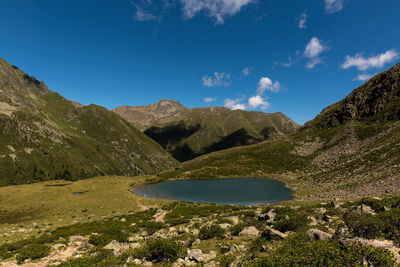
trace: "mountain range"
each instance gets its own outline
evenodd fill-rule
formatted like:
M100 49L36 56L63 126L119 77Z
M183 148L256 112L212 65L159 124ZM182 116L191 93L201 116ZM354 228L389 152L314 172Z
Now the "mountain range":
M298 198L330 198L334 196L352 197L398 192L400 184L400 63L375 76L344 99L324 109L318 116L301 127L281 113L268 114L260 112L234 111L220 107L187 109L176 101L164 99L152 105L138 107L122 106L112 111L96 105L87 106L68 100L48 89L46 85L0 58L0 185L31 183L44 180L59 179L75 180L100 175L112 174L129 176L133 175L154 174L167 178L202 178L236 176L250 176L271 177L283 181L296 191ZM187 161L180 164L177 160Z
M232 110L222 107L200 108L189 109L182 106L179 102L164 99L159 102L151 105L143 106L122 106L113 110L157 142L170 153L176 160L183 161L189 160L204 154L233 147L254 144L276 137L284 136L297 130L300 126L285 115L279 112L275 113L253 112L241 110Z

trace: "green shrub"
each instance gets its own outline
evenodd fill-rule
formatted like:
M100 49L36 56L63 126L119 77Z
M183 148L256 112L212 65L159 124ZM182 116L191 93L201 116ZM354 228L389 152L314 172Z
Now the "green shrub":
M143 258L148 261L157 262L173 262L177 260L183 253L183 247L173 241L166 239L156 239L147 242L146 244L139 248L133 251L133 256L139 258Z
M225 232L225 230L218 225L214 224L215 225L208 226L204 226L201 228L200 229L199 233L199 237L202 241L203 240L214 238L221 238L224 236Z
M118 257L114 256L112 251L106 250L100 250L96 252L95 256L84 256L80 258L67 260L59 265L57 266L60 267L77 267L98 266L124 266L126 263L126 259L123 257Z
M19 250L19 252L16 258L19 264L24 262L27 259L33 259L31 260L43 258L49 254L50 250L49 246L41 244L31 244Z
M294 240L294 239L285 241L284 245L277 250L272 252L267 256L257 260L253 260L246 263L245 266L329 266L363 266L365 260L373 266L395 266L395 262L392 254L385 249L359 245L342 244L338 241L333 240L325 241L317 240L319 241L300 240L302 239Z
M230 228L230 231L232 235L237 236L238 236L241 231L246 227L246 224L244 223L239 223L235 225Z
M301 230L305 229L308 225L308 223L309 219L308 219L306 214L300 213L292 213L289 218L282 218L274 225L275 229L276 229L282 232L293 231L295 232Z
M219 261L220 262L220 266L227 267L235 260L235 256L231 254L226 254L222 256Z

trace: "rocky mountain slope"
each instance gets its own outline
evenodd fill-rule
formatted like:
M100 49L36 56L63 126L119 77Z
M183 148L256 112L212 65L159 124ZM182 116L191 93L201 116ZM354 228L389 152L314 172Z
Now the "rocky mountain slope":
M84 106L78 103L67 100L58 94L48 89L45 84L28 75L11 64L0 58L0 186L12 184L29 183L42 180L57 179L76 179L108 174L131 175L155 173L164 169L173 168L177 162L160 146L118 115L102 107L95 105Z
M389 70L377 75L365 84L355 90L343 100L325 109L313 120L309 122L298 131L285 138L277 139L246 147L239 147L217 152L186 162L180 167L173 171L161 174L166 177L194 177L245 176L264 176L276 178L287 183L291 188L295 189L298 198L332 199L334 197L352 198L391 193L400 191L400 123L399 119L400 63Z
M305 125L307 127L334 127L345 123L352 120L368 123L384 122L389 121L400 120L400 62L390 69L374 77L366 83L354 91L344 99L324 109L316 118Z
M185 110L185 109L179 102L171 100L162 99L162 100L156 103L150 105L142 106L121 106L114 109L113 111L121 116L134 125L139 129L143 131L149 128L158 120L175 114L180 111Z
M129 107L123 106L112 110L120 115L144 131L144 133L155 140L171 153L173 157L181 161L192 159L200 155L236 146L254 144L276 136L283 136L296 130L300 126L281 113L273 113L269 114L261 112L251 112L239 110L233 111L223 107L201 108L186 109L180 103L170 100L162 100L159 102L148 106L134 107Z

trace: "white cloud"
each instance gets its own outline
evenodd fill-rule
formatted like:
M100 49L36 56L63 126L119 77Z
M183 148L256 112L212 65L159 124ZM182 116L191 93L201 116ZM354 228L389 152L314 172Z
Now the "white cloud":
M259 95L257 95L249 98L248 101L249 108L256 108L260 107L262 109L267 109L270 105L271 104L264 99L264 98Z
M207 13L211 17L215 19L217 24L223 24L226 17L230 17L234 15L239 12L245 6L249 4L255 0L179 0L182 5L182 10L185 18L191 19L198 13L203 11Z
M145 8L150 6L151 4L151 0L144 0L136 2L132 1L131 0L132 5L136 8L135 17L134 15L135 20L142 22L144 21L155 20L157 19L157 17L149 12L145 11Z
M216 101L216 98L208 97L207 97L202 100L206 103L210 103Z
M273 92L278 92L281 90L280 85L281 84L277 81L273 82L270 78L266 77L262 77L258 82L257 95L263 95L266 90Z
M241 98L233 99L226 98L224 103L224 107L226 107L233 110L239 110L237 109L245 110L247 108L245 104L243 103L238 103L240 102L244 99Z
M202 79L203 85L207 87L224 86L229 86L230 84L229 82L230 76L229 72L228 74L221 72L222 73L216 72L214 72L212 76L203 76Z
M367 74L359 74L354 80L362 81L366 81L370 79L370 77L371 79L373 75Z
M250 73L249 67L245 67L242 71L242 73L244 76L248 76Z
M307 26L306 27L307 16L306 12L305 12L301 15L298 27L301 29L305 29Z
M345 57L345 61L342 65L342 68L347 69L351 67L355 67L359 70L362 71L373 68L380 68L384 66L386 64L398 58L399 54L393 49L391 49L381 54L367 58L366 58L361 54L357 54L353 57L348 55Z
M310 41L306 46L305 51L304 53L306 57L310 58L314 58L319 56L319 54L323 52L326 49L319 39L317 37L313 37Z
M306 65L306 68L311 69L312 69L317 65L321 63L321 59L317 57L318 58L313 58L308 61Z
M306 57L310 59L309 60L306 66L307 68L311 69L322 62L319 56L323 51L327 50L327 48L317 37L313 37L306 46L304 53L305 58Z
M344 0L324 0L325 4L325 9L326 13L331 14L336 13L343 9L344 5Z

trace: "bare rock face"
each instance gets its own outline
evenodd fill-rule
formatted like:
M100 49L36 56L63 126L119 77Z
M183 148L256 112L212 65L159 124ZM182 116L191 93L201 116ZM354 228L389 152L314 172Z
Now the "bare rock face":
M180 111L185 109L179 102L172 100L163 99L156 103L150 105L140 106L121 106L114 109L113 111L121 116L130 122L138 128L143 130L149 127L155 120L170 116Z

